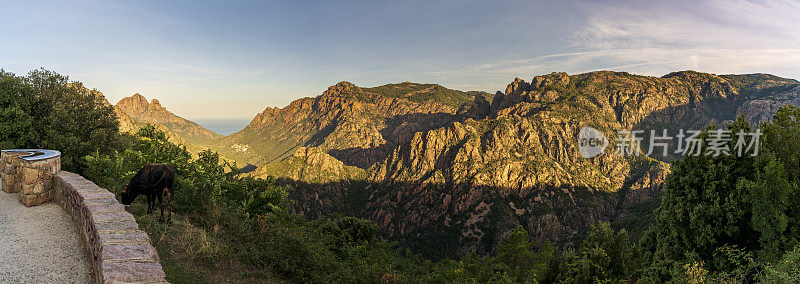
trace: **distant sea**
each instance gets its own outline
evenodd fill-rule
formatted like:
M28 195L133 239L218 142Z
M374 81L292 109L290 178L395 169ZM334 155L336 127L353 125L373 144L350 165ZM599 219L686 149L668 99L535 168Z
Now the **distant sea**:
M249 119L244 120L230 119L200 119L198 120L191 120L198 124L210 130L219 134L227 136L233 133L241 130L248 125L251 120Z

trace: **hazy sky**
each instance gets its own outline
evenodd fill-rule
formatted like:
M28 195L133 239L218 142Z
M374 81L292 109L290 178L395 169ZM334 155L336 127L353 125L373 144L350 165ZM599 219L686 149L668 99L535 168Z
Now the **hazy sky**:
M0 68L19 74L41 67L65 74L105 93L112 103L137 91L149 99L156 98L176 114L191 119L235 118L248 120L268 106L283 106L297 98L318 95L329 86L343 79L365 87L405 81L436 83L462 90L502 91L515 76L528 80L534 75L563 70L571 74L599 70L619 70L639 74L661 76L672 71L689 69L720 74L739 73L768 73L800 79L800 1L641 1L551 1L556 3L528 1L222 1L15 1L0 0Z

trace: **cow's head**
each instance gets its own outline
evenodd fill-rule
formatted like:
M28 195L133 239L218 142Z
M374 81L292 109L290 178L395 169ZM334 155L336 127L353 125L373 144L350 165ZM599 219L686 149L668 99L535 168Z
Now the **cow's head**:
M128 190L128 185L124 185L122 189L121 194L121 203L125 205L129 205L135 200L136 196L136 194Z

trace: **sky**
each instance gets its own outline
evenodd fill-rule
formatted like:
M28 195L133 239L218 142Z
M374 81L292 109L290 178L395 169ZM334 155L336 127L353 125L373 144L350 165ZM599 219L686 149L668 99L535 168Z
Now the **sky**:
M718 74L768 73L800 80L800 1L753 1L731 0L691 1L374 1L38 1L0 0L0 68L21 75L37 68L51 69L104 93L111 103L136 93L155 98L175 114L191 120L249 120L267 107L281 107L298 98L315 96L340 80L366 87L407 81L440 84L453 89L493 91L502 90L516 77L530 80L532 76L563 71L574 74L600 70L625 71L640 75L661 76L674 71L693 70Z

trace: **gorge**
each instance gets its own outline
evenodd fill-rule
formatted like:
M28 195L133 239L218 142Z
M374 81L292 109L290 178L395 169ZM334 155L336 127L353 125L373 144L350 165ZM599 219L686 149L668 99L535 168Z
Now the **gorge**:
M709 125L724 126L742 115L754 125L773 116L780 105L800 103L800 82L765 74L721 75L684 71L656 77L604 71L573 75L558 73L536 76L528 81L517 78L502 92L463 92L432 84L400 83L364 89L346 81L336 84L317 97L299 99L283 108L266 108L243 129L225 137L166 111L155 99L150 103L139 94L122 100L115 106L124 132L146 123L152 123L195 152L208 148L241 165L252 164L258 167L251 175L258 177L270 176L293 186L291 210L311 218L340 215L367 218L380 226L382 235L429 257L451 257L471 251L492 253L498 241L519 225L526 229L539 245L548 240L566 246L588 226L606 220L622 224L659 195L673 157L620 157L607 153L585 160L577 152L577 134L584 125L600 130L613 141L619 131L637 129L701 129Z

